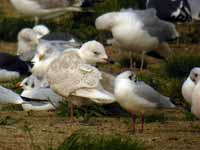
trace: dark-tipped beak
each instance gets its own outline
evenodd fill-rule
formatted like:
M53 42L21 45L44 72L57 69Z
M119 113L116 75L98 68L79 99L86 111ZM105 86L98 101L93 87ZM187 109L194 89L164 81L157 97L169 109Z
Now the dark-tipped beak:
M114 64L114 61L110 58L108 58L107 62L110 64Z

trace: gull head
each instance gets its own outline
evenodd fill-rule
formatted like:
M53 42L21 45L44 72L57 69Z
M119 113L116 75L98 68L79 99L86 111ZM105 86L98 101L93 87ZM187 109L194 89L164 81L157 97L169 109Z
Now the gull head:
M198 67L196 67L192 69L189 76L194 83L197 84L200 80L200 68Z
M116 80L122 80L120 79L124 80L122 79L127 80L133 80L134 82L136 75L134 72L130 71L126 71L121 73L116 77Z
M18 44L17 53L18 55L22 55L27 52L35 50L35 47L36 49L38 42L39 44L39 41L37 37L37 35L32 29L26 28L24 29L22 29L18 34Z
M32 60L33 63L44 61L55 57L59 54L59 50L56 50L58 49L49 43L47 42L40 42L40 43L37 48L37 51L33 59Z
M36 89L41 87L41 83L39 79L36 77L32 75L33 76L30 76L24 79L22 82L17 84L16 87L21 88L25 90L31 90Z
M39 39L45 35L49 34L50 32L48 28L44 25L37 25L33 27L33 31L37 34L37 38Z
M96 41L91 41L84 43L78 52L79 56L87 63L89 64L104 63L108 63L109 61L109 59L106 53L104 46L100 43Z
M115 15L116 17L116 12L112 12L104 14L103 15L98 17L95 22L95 25L98 30L109 30L107 31L111 30L114 25Z

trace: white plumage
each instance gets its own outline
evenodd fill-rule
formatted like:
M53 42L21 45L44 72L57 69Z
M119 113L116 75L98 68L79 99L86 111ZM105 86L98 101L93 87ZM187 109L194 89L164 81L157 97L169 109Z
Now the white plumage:
M107 91L103 89L103 88L100 83L101 78L102 80L101 72L94 67L85 63L78 54L77 51L68 51L61 54L63 55L59 57L53 61L48 70L47 74L47 78L49 83L53 90L54 90L59 94L66 98L70 96L70 95L79 96L85 98L87 98L99 103L112 103L115 99L113 95ZM56 73L59 71L59 74ZM100 62L102 62L101 60L100 58Z
M153 88L141 81L136 81L134 73L130 71L126 71L118 75L115 80L115 85L114 92L117 102L126 110L130 113L131 113L133 120L134 123L135 121L135 114L142 114L142 132L143 130L144 118L143 114L149 111L150 110L157 108L174 108L175 106L176 105L172 104L168 97L162 95L153 89ZM134 125L134 131L135 129L135 123Z
M160 20L156 15L156 13L154 9L141 10L134 10L130 9L128 10L123 10L119 12L115 12L107 13L97 18L95 24L97 29L110 31L112 33L113 37L112 43L118 46L122 49L129 50L137 52L139 52L143 55L146 51L153 50L154 50L160 46L163 46L163 50L159 51L165 58L169 55L170 51L170 49L166 42L167 41L176 38L178 35L174 25L165 21ZM143 57L142 59L142 66L143 64Z

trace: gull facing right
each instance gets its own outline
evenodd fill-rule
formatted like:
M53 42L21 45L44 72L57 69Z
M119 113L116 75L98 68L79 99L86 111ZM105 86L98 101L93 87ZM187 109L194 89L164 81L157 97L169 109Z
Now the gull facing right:
M133 72L129 71L127 71L118 75L115 80L115 87L114 92L117 102L126 110L130 113L131 113L133 121L133 128L135 132L135 121L136 117L135 114L141 114L142 116L141 132L143 132L144 124L144 113L148 113L148 110L159 108L174 108L175 106L170 100L168 97L162 95L152 88L152 87L141 81L136 81L136 76Z

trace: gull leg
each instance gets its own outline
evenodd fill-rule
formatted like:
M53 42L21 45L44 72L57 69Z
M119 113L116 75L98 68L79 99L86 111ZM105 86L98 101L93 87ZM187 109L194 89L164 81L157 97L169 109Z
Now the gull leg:
M144 59L145 53L146 52L142 51L141 60L140 71L144 70L143 69L144 63Z
M132 116L133 129L134 134L136 130L135 123L136 125L136 115L134 114L132 114L131 118Z
M142 114L141 119L141 128L140 133L143 133L144 129L144 114Z
M69 109L70 116L70 120L73 121L74 119L74 106L71 102L70 104Z

